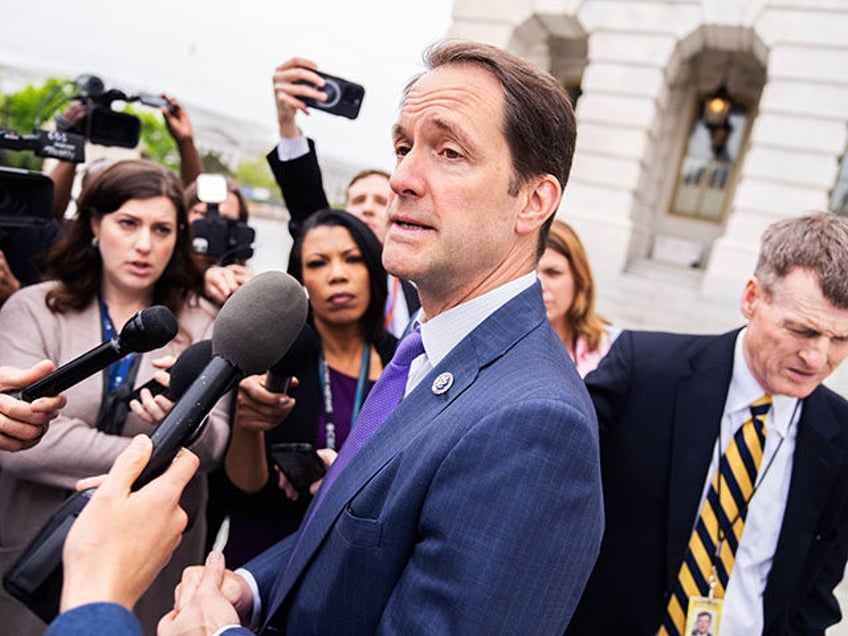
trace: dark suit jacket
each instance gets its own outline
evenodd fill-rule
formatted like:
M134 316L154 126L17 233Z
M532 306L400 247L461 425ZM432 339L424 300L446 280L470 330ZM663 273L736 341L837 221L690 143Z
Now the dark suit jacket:
M601 452L607 525L600 556L568 634L640 633L655 634L665 610L670 588L676 578L695 521L731 378L736 331L719 336L694 336L624 331L596 371L585 378L595 405L601 429ZM766 634L819 633L840 619L840 611L832 590L842 577L848 552L848 517L845 506L848 495L848 402L828 389L820 386L804 402L798 429L787 505L774 559L764 595L764 630Z
M276 147L269 152L266 158L280 188L290 215L289 230L294 242L300 237L302 224L312 213L330 206L323 188L322 176L313 140L308 139L309 150L307 154L290 161L280 162ZM417 290L408 280L401 279L401 284L410 318L420 306ZM291 259L287 271L292 272Z
M285 540L247 565L259 584L266 621L270 615L291 634L562 634L594 563L602 527L596 419L584 386L547 320L538 283L511 300L468 335L398 406L332 484L305 533ZM437 395L432 386L436 376L448 372L454 379L448 391Z

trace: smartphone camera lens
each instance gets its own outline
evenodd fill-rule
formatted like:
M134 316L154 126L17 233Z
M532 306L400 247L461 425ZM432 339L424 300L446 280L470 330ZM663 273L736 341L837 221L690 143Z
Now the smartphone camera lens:
M323 107L328 108L335 106L340 101L341 93L338 83L331 79L326 79L325 86L321 89L327 96L326 100L323 103Z

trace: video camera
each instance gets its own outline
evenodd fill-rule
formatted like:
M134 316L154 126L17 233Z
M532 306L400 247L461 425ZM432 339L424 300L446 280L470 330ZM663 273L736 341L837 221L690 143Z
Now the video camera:
M197 199L207 204L205 217L192 222L193 244L193 252L216 259L215 264L221 266L249 259L253 254L253 243L256 231L245 223L235 219L221 217L219 213L219 204L227 200L228 190L224 175L202 174L197 177Z
M64 132L73 132L81 134L93 143L106 146L114 146L133 148L138 145L141 127L140 119L132 114L114 111L111 106L114 101L137 102L156 108L165 107L173 111L172 106L162 97L146 93L129 95L118 89L106 89L102 80L94 75L87 74L77 77L75 81L81 92L69 98L79 101L86 106L87 112L83 124L78 128L61 114L56 115L57 130Z

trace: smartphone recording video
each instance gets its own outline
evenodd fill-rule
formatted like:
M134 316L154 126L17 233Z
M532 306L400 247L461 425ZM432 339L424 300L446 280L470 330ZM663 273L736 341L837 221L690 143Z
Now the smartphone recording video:
M327 98L324 102L310 98L301 98L307 105L326 112L351 119L357 118L364 96L365 90L363 86L346 80L342 78L330 75L317 70L313 71L325 79L325 85L320 88L302 80L295 83L310 85L326 94Z

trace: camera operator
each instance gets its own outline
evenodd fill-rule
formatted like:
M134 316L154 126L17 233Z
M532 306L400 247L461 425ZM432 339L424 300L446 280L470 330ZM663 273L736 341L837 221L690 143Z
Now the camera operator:
M323 101L326 94L319 89L325 85L325 80L315 72L317 65L310 60L297 57L288 60L277 67L273 75L273 83L280 135L279 145L266 156L282 193L291 216L289 229L295 242L300 235L300 227L311 214L329 206L324 189L314 141L306 138L296 122L297 111L309 114L309 109L302 99L309 98ZM387 228L387 208L390 191L388 174L379 170L363 170L353 177L346 191L345 209L365 223L382 243ZM402 334L411 316L420 305L416 289L410 282L388 275L389 296L385 310L385 326L395 337Z
M195 254L204 274L204 295L220 306L242 285L254 277L254 273L246 263L247 258L243 258L240 252L231 259L225 257L225 261L233 261L218 264L219 255L211 256L203 254ZM248 221L249 211L245 198L238 184L229 177L225 177L227 194L226 199L218 204L218 214L220 218L244 224ZM198 193L198 183L196 179L186 190L186 200L188 211L188 219L196 236L198 227L194 223L206 218L209 204L201 199ZM228 231L232 224L228 223ZM251 256L253 250L248 250Z
M167 128L176 145L180 158L180 177L183 187L187 187L203 171L201 160L194 141L193 130L188 113L175 98L163 94L162 98L169 104L160 108ZM60 223L64 223L64 216L71 199L71 193L76 172L76 164L68 161L58 161L48 175L54 182L53 214ZM80 134L85 134L89 106L86 102L74 101L57 118L57 123L65 129Z

